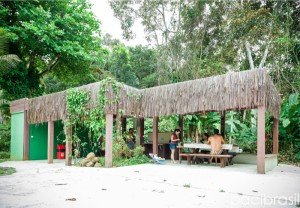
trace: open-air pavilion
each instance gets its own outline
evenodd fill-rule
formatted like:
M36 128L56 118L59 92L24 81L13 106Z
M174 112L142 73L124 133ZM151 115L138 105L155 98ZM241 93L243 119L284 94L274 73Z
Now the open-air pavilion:
M179 115L179 125L182 129L184 115L215 111L221 112L221 133L224 134L225 128L225 112L231 110L257 109L257 173L265 173L265 115L267 110L273 118L273 154L278 154L278 127L280 108L280 96L266 70L262 69L246 71L229 73L222 75L165 85L144 89L138 89L122 84L120 94L120 101L117 107L115 103L106 107L106 126L105 161L106 167L112 167L113 125L113 121L114 117L117 113L117 109L123 109L122 125L126 127L126 116L132 116L137 118L137 133L139 136L137 143L141 143L141 139L144 131L144 118L153 118L153 130L152 137L153 153L157 155L158 149L158 122L160 116ZM29 125L44 122L48 122L48 162L52 164L53 158L54 122L58 120L63 120L67 119L66 99L66 91L60 92L30 99L25 98L11 102L12 124L12 145L11 149L12 159L29 160ZM95 107L99 89L102 82L98 82L79 87L79 89L89 91L91 95L91 99L88 105L92 108ZM66 156L72 151L72 146L67 141ZM67 156L66 161L67 166L71 164L71 158ZM114 95L108 90L107 95L108 99Z

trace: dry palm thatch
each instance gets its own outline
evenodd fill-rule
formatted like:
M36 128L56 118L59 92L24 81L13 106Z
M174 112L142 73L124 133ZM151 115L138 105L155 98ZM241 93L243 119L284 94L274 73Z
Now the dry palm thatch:
M280 107L280 97L270 77L265 70L250 70L246 71L233 73L172 84L159 86L141 90L128 86L124 84L120 84L120 98L118 104L112 103L106 106L106 112L110 112L116 114L119 109L123 110L124 115L140 117L151 117L164 115L181 114L189 114L206 111L219 111L239 109L253 109L259 106L265 106L274 117L278 119ZM66 118L66 91L56 93L31 99L28 100L28 122L33 123L47 122L50 119L57 120ZM98 93L103 82L98 82L78 87L78 89L85 90L90 93L91 100L88 107L93 108L97 107ZM108 100L113 100L115 95L110 87L106 94Z
M67 111L66 103L66 99L67 91L60 92L34 98L28 100L28 107L29 105L28 114L28 121L31 123L38 123L45 122L50 120L62 120L66 119ZM135 115L135 111L139 108L138 103L139 102L136 98L139 94L139 90L124 84L120 84L120 97L118 105L111 105L106 107L106 111L116 114L118 109L123 109L125 115ZM93 108L97 107L99 93L99 89L103 83L101 82L98 82L86 85L76 88L76 89L83 90L89 93L90 97L90 100L88 104L88 108ZM115 96L110 87L106 95L108 99L112 100Z
M265 105L274 117L278 117L280 105L280 97L268 74L265 70L250 70L241 72L233 73L200 79L161 86L141 90L143 97L141 105L142 112L141 116L146 117L177 114L189 114L204 111L218 111L238 109L251 109Z

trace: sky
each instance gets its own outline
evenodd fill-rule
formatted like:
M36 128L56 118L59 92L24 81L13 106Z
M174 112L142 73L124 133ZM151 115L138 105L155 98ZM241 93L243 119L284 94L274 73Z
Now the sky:
M93 7L93 11L95 15L101 23L101 28L102 34L109 33L112 37L120 40L127 45L132 46L138 45L139 44L146 45L148 44L145 38L144 33L143 27L140 23L136 23L133 27L133 31L134 31L136 35L135 39L128 41L123 39L122 35L122 31L120 22L113 14L113 10L111 9L109 4L107 0L88 0L92 3Z

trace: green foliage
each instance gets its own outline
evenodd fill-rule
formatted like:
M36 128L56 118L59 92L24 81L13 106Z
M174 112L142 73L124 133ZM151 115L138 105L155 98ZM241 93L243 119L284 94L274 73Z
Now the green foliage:
M147 163L149 162L149 158L145 155L144 154L144 147L138 145L135 149L131 150L127 147L127 144L123 141L125 140L118 140L114 139L113 152L113 166L116 167L134 165ZM101 166L105 166L105 157L100 157L100 158L99 162Z
M157 85L157 74L155 73L157 68L157 55L156 50L143 46L139 45L138 45L134 47L129 47L129 51L130 57L131 67L133 72L137 78L138 79L138 83L137 87L144 88L155 86Z
M104 68L109 71L111 75L115 77L119 82L123 82L131 86L140 87L149 87L153 86L157 84L157 77L156 73L157 61L156 50L143 46L139 45L134 47L126 47L125 45L118 42L117 43L109 41L108 45L111 49L107 57L106 62L104 65Z
M149 163L150 160L146 155L142 155L142 156L126 158L114 158L113 161L113 166L116 167L128 166L142 164ZM99 163L102 165L100 166L105 166L105 158L103 157L101 157Z
M133 157L139 157L144 155L145 148L142 146L138 146L134 148L133 151Z
M294 93L296 94L291 94L288 99L284 99L282 105L280 119L280 123L279 128L280 138L284 138L283 142L283 146L287 145L288 144L295 144L296 142L300 143L300 128L299 130L300 122L300 102L299 93Z
M295 93L290 95L288 99L284 99L282 105L280 119L279 127L280 157L280 161L289 161L294 163L296 162L300 162L300 128L299 130L300 122L300 102L299 93Z
M110 57L109 67L108 68L111 73L120 81L132 86L137 86L138 82L137 78L132 70L132 68L130 60L129 50L123 45L118 45L114 47Z
M1 71L0 78L0 83L1 87L9 95L7 99L14 99L22 97L30 97L42 94L41 78L46 74L50 73L71 86L88 83L95 80L90 69L91 64L98 64L102 62L103 52L99 35L99 24L91 10L91 6L87 0L54 2L36 0L38 1L0 1L0 26L9 32L9 53L15 54L21 59L23 63L22 67L15 68L11 71ZM11 83L5 84L1 83L2 79L13 83L14 87Z
M255 153L256 153L257 149L257 129L258 128L254 127L253 128L245 126L244 128L240 128L240 130L236 129L232 134L232 135L234 139L234 143L238 145L239 147L243 149L244 152Z
M4 157L3 157L7 151L8 152L9 152L10 148L10 141L11 137L10 130L10 124L9 122L6 124L0 124L0 151L4 151L5 152L0 152L0 158L6 158ZM9 154L8 153L8 158L9 158Z
M10 153L8 151L6 152L1 151L0 154L0 159L9 159L10 157Z
M90 94L83 90L75 89L71 89L67 91L67 96L66 100L67 104L67 122L65 122L65 127L71 127L73 131L71 140L75 146L75 154L79 153L83 151L88 152L90 147L92 151L96 152L100 148L104 148L104 142L102 142L102 147L99 148L100 140L104 138L105 134L105 129L106 125L105 118L106 114L105 107L116 104L118 106L119 101L120 97L120 84L115 81L115 79L107 78L102 81L99 90L97 105L96 107L91 109L88 105L90 98ZM115 156L119 156L117 155L123 153L129 158L132 154L128 149L127 145L122 144L122 141L119 129L115 133L115 142L116 150L113 151ZM106 94L109 89L111 89L114 95L112 99L108 99Z
M6 175L10 175L16 172L16 169L11 167L0 167L0 176Z
M19 57L15 55L11 54L8 54L9 33L5 30L1 28L0 29L0 70L2 70L6 71L11 69L17 66L17 65L20 61Z

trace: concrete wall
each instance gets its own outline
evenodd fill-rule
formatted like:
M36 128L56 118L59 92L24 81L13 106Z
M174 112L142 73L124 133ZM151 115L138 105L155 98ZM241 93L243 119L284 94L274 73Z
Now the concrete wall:
M242 153L243 154L239 154L233 158L233 163L240 164L257 164L257 156L256 154L252 154ZM277 155L273 154L269 154L265 155L265 172L273 170L278 164L278 160Z

